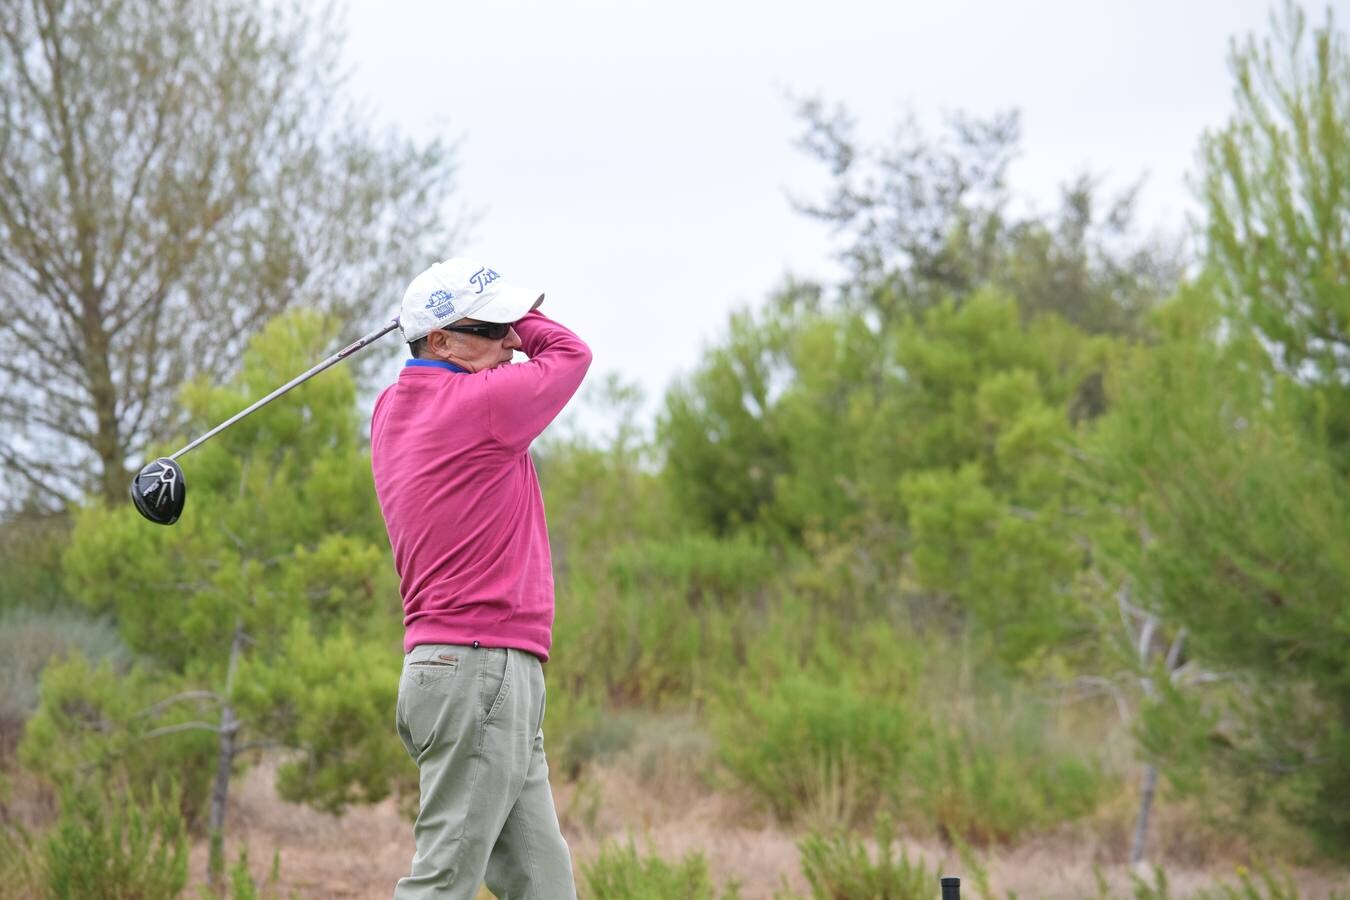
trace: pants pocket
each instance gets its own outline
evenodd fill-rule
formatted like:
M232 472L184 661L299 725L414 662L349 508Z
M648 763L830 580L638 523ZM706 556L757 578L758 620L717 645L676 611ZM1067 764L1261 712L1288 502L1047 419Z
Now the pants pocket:
M480 707L482 711L482 721L484 725L492 721L500 710L510 690L512 677L511 651L503 648L483 649L484 657L479 673Z
M405 676L410 683L421 686L425 686L442 679L453 677L458 671L460 662L458 653L443 651L417 657L409 660L405 666Z
M466 684L460 676L459 659L454 654L434 655L412 658L405 664L399 686L398 703L400 734L409 752L415 759L429 747L438 734L442 734L454 729L455 709L462 708L464 691L472 682Z

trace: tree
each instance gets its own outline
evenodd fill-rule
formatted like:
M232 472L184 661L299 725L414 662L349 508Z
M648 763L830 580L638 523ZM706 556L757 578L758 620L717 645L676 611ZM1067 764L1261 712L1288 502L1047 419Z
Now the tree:
M1117 512L1109 531L1098 531L1094 555L1129 588L1138 607L1185 631L1185 654L1228 674L1227 683L1209 694L1181 693L1159 681L1160 696L1145 706L1145 744L1151 759L1161 761L1179 786L1207 766L1227 772L1252 798L1274 797L1293 819L1312 826L1337 853L1350 846L1350 820L1344 803L1350 770L1350 672L1344 662L1350 635L1345 599L1350 577L1350 481L1337 470L1336 453L1303 420L1303 385L1274 369L1260 341L1221 322L1211 286L1188 288L1162 318L1157 346L1140 349L1112 378L1113 412L1103 419L1088 452Z
M860 146L855 124L844 109L827 110L820 100L806 100L798 108L805 127L799 146L827 166L833 182L823 200L797 202L801 212L831 225L844 239L843 257L853 272L842 293L856 306L888 320L928 309L948 298L959 300L984 286L995 286L1014 296L1026 317L1051 311L1088 333L1135 334L1143 312L1169 293L1182 272L1179 252L1137 236L1134 217L1135 188L1103 203L1098 182L1084 174L1064 185L1057 214L1015 213L1006 173L1019 148L1020 124L1015 111L981 119L960 113L951 117L945 134L928 135L912 115L900 123L892 139L878 146Z
M781 430L775 422L774 412L783 388L798 375L791 351L791 339L819 295L812 286L788 284L762 312L740 311L731 316L724 344L710 349L696 372L667 391L657 436L663 453L664 472L676 505L691 521L720 535L750 525L766 526L771 523L766 511L772 501L776 481L786 467Z
M1324 26L1309 33L1302 10L1287 2L1268 39L1234 42L1231 56L1237 109L1227 125L1204 138L1199 186L1206 205L1207 273L1160 321L1161 343L1126 369L1113 392L1118 406L1102 429L1103 482L1112 485L1135 534L1117 543L1117 558L1145 604L1187 631L1187 652L1233 674L1233 686L1211 707L1227 714L1202 758L1238 775L1253 794L1277 794L1286 810L1343 852L1350 835L1344 799L1350 786L1350 683L1344 663L1347 629L1350 492L1345 450L1350 443L1350 53L1328 10ZM1172 723L1220 721L1205 713L1203 699L1171 695ZM1154 748L1184 745L1172 732ZM1217 301L1224 319L1210 312Z
M1073 444L1095 411L1089 399L1101 374L1119 351L1120 343L1103 336L1089 336L1049 313L1023 323L1016 302L992 290L974 294L963 306L945 302L898 334L896 401L888 412L895 423L895 447L907 464L897 475L899 510L906 517L914 576L925 591L964 612L993 642L992 650L1007 663L1024 663L1055 654L1083 656L1096 648L1088 616L1073 586L1088 565L1076 536L1095 515L1095 501L1071 476Z
M1350 375L1350 58L1344 34L1336 31L1329 7L1324 26L1309 33L1303 11L1286 1L1282 16L1273 18L1274 38L1233 43L1230 60L1235 80L1236 112L1226 125L1204 137L1199 185L1207 213L1208 261L1218 276L1218 285L1233 314L1256 330L1277 355L1282 370L1310 382L1344 388ZM1342 419L1342 439L1350 438L1350 417Z
M855 309L820 310L815 293L787 290L761 311L734 316L723 345L712 348L690 379L670 390L658 430L672 500L688 519L721 536L749 531L809 550L823 567L838 564L859 603L904 604L918 619L942 610L973 624L988 637L1001 660L1017 663L1079 644L1091 625L1072 584L1086 563L1075 539L1089 504L1069 472L1070 450L1081 422L1100 414L1100 376L1119 344L1108 337L1087 335L1050 313L1027 319L1012 297L986 289L877 328Z
M295 7L244 0L0 0L0 419L6 423L0 449L7 506L26 500L59 508L91 491L109 501L126 497L129 464L183 424L174 407L174 388L202 373L221 380L231 373L249 337L277 312L296 305L338 314L346 335L359 333L384 312L400 278L445 247L449 233L443 212L453 169L450 148L436 141L423 145L375 132L365 115L342 96L338 67L341 38L327 13L311 18Z
M329 810L384 797L406 756L388 724L395 700L401 618L396 584L363 444L351 372L334 368L194 450L189 475L191 502L183 519L170 529L148 525L125 503L81 509L64 563L71 593L97 611L114 611L124 639L143 661L122 690L109 691L104 679L72 676L59 668L25 737L24 758L56 778L97 760L110 772L145 771L147 759L158 758L160 772L174 772L176 759L199 761L183 771L185 795L210 798L205 817L213 838L222 834L230 779L251 748L277 745L291 750L278 775L281 795ZM249 345L240 377L222 388L197 380L183 392L192 426L219 419L267 384L276 383L289 360L312 355L333 336L316 314L305 312L279 317ZM211 765L200 765L202 752L210 752Z

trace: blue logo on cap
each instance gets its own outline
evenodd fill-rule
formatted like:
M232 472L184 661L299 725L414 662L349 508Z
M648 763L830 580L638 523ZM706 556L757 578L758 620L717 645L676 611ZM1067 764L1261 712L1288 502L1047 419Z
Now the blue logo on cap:
M469 281L477 287L475 294L481 294L487 285L499 278L499 274L490 268L482 267L470 277Z
M445 290L437 290L430 295L425 308L432 311L433 315L439 318L443 318L456 312L453 303L453 294Z

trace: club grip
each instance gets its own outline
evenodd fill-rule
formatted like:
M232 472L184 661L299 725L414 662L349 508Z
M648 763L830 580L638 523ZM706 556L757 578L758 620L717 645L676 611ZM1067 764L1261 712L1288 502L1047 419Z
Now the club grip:
M942 900L960 900L960 881L959 877L949 876L944 876L940 878Z

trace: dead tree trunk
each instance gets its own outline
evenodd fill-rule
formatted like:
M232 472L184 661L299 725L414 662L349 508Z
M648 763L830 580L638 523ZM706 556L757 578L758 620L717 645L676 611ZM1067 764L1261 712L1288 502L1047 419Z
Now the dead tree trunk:
M237 620L232 641L222 704L219 731L219 753L217 769L212 791L208 823L210 839L210 850L208 866L209 880L213 890L220 887L224 869L224 829L229 787L235 757L238 751L237 737L239 724L230 699L234 676L245 638L242 623Z
M1145 767L1144 780L1136 825L1133 835L1129 860L1132 867L1143 862L1145 852L1148 824L1158 778L1158 770L1156 765L1150 763Z
M1145 768L1144 779L1136 825L1133 835L1129 860L1131 866L1140 865L1145 858L1149 820L1158 780L1159 772L1156 764L1148 763ZM1142 627L1138 645L1139 660L1142 671L1147 672L1152 639L1158 624L1158 619L1150 614ZM1164 664L1164 678L1172 679L1180 664L1180 658L1185 636L1185 629L1180 629L1171 643ZM1151 676L1146 674L1141 678L1145 696L1150 700L1157 696L1157 688Z

